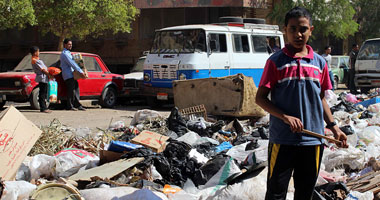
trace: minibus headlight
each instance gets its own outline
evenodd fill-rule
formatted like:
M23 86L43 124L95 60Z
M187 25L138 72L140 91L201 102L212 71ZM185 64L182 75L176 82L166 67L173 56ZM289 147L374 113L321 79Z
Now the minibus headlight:
M145 82L149 82L151 80L150 75L149 73L145 73L144 76L144 80Z
M186 80L186 75L183 73L181 73L179 77L179 80Z

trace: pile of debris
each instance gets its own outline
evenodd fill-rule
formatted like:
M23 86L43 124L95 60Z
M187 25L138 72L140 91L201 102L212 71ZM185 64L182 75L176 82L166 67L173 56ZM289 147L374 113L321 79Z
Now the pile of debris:
M101 130L94 134L88 129L70 129L53 120L50 126L42 127L42 133L28 128L30 135L23 135L24 139L16 137L18 131L14 131L12 137L17 139L11 144L1 131L0 136L0 158L5 158L4 169L0 167L0 175L4 181L0 181L0 195L2 200L25 199L140 199L183 199L187 200L206 199L264 199L266 188L269 115L255 120L217 120L206 115L188 117L189 113L184 114L174 108L168 118L163 118L158 112L151 110L138 110L129 127L121 121L111 124L109 130ZM378 198L380 178L380 106L375 97L365 101L369 96L342 93L338 96L329 91L326 97L336 120L348 137L349 148L345 149L338 148L335 144L326 143L321 169L314 195L315 199L373 199ZM287 198L292 200L294 191L291 181L289 188ZM0 121L0 126L4 126L6 113ZM7 130L23 129L8 125ZM326 135L332 135L327 128ZM16 112L14 108L6 111ZM19 146L11 147L16 142Z

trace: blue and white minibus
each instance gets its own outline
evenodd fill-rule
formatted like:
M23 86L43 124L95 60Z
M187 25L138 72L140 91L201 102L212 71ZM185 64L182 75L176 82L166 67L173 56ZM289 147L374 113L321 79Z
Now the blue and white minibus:
M276 25L230 22L223 22L225 23L200 25L187 25L164 28L156 31L152 47L146 58L144 65L144 95L148 97L148 103L151 104L157 100L167 100L173 97L172 88L172 81L177 80L194 79L214 77L222 77L242 73L253 78L255 84L258 85L266 62L271 53L282 48L284 44L283 34Z

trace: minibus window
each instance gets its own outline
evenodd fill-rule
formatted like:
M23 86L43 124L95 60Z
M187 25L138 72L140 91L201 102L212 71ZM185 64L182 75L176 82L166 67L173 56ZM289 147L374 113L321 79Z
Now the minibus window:
M227 52L227 51L226 34L210 34L210 43L212 52L217 53L223 52Z
M373 40L365 42L363 46L360 50L358 56L357 60L376 60L380 59L379 54L380 56L380 40Z
M253 52L257 52L268 53L268 49L267 38L266 36L254 35L252 35Z
M240 53L243 52L248 52L250 51L249 46L248 37L247 35L235 34L233 36L234 48L234 52Z

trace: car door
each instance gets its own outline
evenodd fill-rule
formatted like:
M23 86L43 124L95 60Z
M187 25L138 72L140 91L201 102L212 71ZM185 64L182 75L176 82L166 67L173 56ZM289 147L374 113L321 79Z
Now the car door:
M88 78L86 79L82 79L78 80L78 82L80 90L80 95L83 96L97 96L101 95L103 89L106 83L110 81L111 78L105 73L104 72L99 64L99 63L98 59L94 56L89 56L85 55L87 56L83 56L84 64L88 72Z

